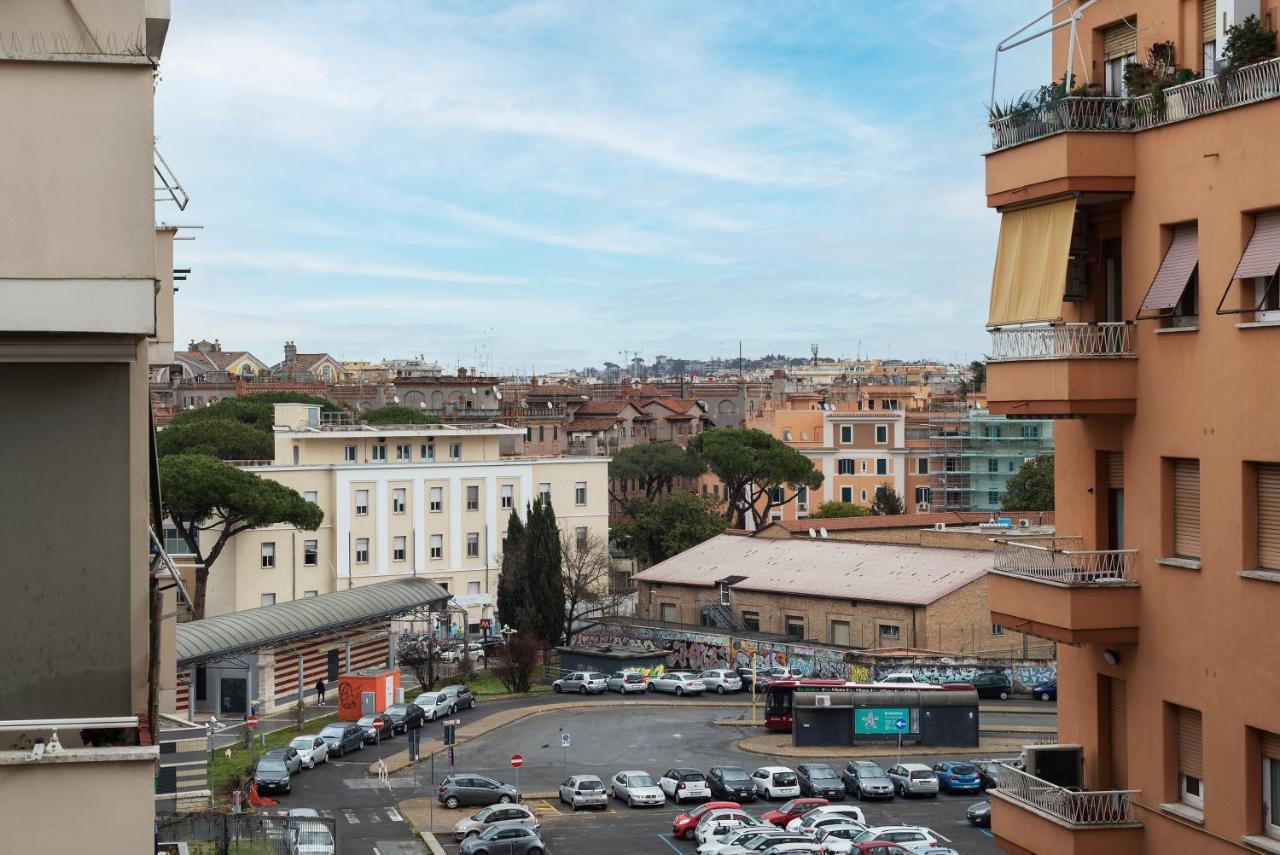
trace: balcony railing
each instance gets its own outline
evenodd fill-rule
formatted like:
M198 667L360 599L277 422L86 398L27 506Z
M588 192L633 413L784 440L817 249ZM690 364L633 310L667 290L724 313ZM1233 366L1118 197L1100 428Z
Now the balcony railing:
M1069 585L1099 585L1132 583L1132 565L1137 549L1115 550L1085 550L1066 548L1079 545L1079 538L1038 539L1032 543L993 539L994 566L997 571L1019 576Z
M1147 94L1136 98L1096 97L1066 97L1045 103L1025 103L1006 115L990 122L993 152L999 150L1066 131L1090 131L1125 132L1149 129L1243 105L1280 97L1280 57L1212 77L1193 81L1165 89L1163 106Z
M997 328L992 330L992 348L991 361L1118 358L1133 356L1133 324L1128 322L1109 323L1076 323L1039 326Z
M1079 791L1061 787L1004 764L997 764L996 773L999 795L1025 804L1074 826L1107 826L1136 824L1131 801L1140 791L1130 790Z

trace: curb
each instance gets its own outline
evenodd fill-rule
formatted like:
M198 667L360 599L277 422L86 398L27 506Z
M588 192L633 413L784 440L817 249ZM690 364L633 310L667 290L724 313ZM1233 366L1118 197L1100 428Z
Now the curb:
M446 855L445 851L433 833L429 832L419 832L425 844L433 855Z
M735 743L738 749L751 754L767 757L784 757L803 760L830 757L845 759L876 757L898 752L897 745L847 746L823 746L819 752L812 754L790 753L794 746L789 745L756 747L748 744L753 737L746 737ZM1004 751L1021 750L1022 742L1018 740L991 740L978 746L936 746L902 745L901 756L921 756L944 755L971 756L978 752L993 753Z

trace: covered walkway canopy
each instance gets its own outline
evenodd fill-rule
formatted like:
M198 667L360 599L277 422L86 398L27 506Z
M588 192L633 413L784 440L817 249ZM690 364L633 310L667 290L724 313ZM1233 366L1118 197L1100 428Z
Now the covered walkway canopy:
M382 582L351 589L178 624L176 628L177 665L181 669L331 633L444 605L452 595L438 584L421 578L408 578Z

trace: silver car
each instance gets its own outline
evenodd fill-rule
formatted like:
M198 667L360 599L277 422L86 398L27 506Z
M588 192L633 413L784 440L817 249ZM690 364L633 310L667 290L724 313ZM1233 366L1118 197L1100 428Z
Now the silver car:
M562 803L569 804L575 811L580 807L597 807L601 809L608 809L608 796L603 783L600 778L594 775L574 775L566 779L559 787L559 798Z
M516 804L504 805L500 804L484 808L468 817L458 821L453 828L454 839L459 842L481 833L491 826L498 823L524 825L536 831L540 826L535 813L524 805Z
M647 689L647 681L642 673L635 671L618 671L609 675L607 679L607 690L616 691L623 694L634 693L644 693Z
M743 685L741 676L735 671L728 669L713 669L702 672L699 676L708 691L714 691L719 694L741 691Z
M536 830L522 825L498 824L487 829L480 834L464 840L458 849L459 855L479 855L484 852L493 855L545 855L547 848Z
M902 796L927 796L936 798L939 790L939 784L936 774L930 766L919 763L902 763L891 767L887 773L897 795Z
M612 781L613 796L633 807L648 805L664 805L666 800L664 792L650 774L641 770L620 771Z
M319 735L298 736L290 742L290 746L296 750L305 768L313 768L320 763L328 763L328 745Z
M570 674L553 682L553 689L555 693L574 692L582 694L595 693L604 693L608 687L606 675L602 673L579 671Z
M649 687L651 691L657 691L673 693L679 696L700 694L706 690L706 684L690 672L678 671L670 671L650 679Z

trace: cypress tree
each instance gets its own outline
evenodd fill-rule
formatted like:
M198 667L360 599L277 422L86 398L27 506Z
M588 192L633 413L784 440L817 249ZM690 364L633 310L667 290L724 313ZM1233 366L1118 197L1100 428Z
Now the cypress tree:
M525 526L513 508L508 521L507 534L504 545L501 564L501 573L497 590L497 609L498 631L505 625L521 631L525 628L520 625L520 612L526 597L527 588L524 571L526 547L525 540Z
M530 510L525 535L526 550L524 572L527 588L527 597L521 621L529 633L548 645L557 642L563 623L565 609L560 561L559 535L552 507L540 500L534 502Z

